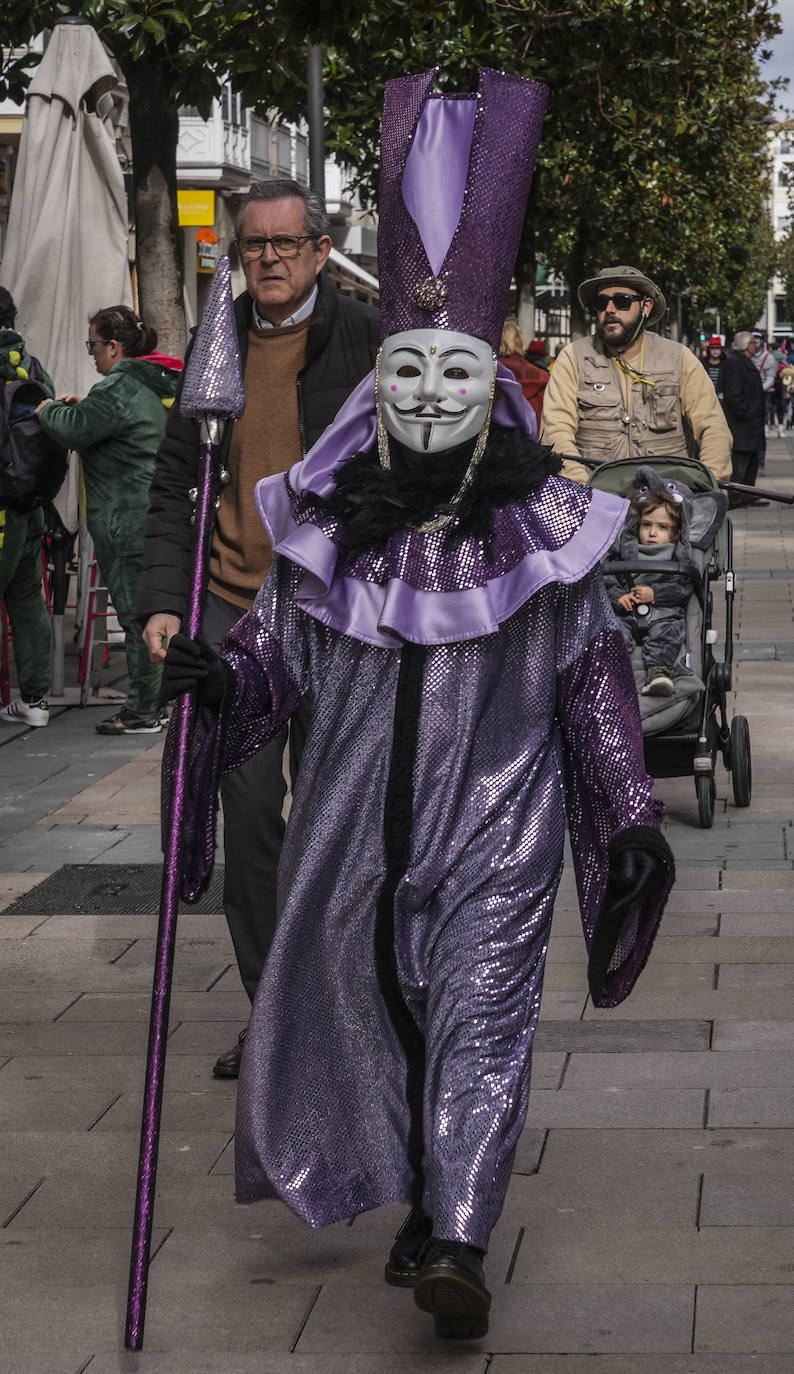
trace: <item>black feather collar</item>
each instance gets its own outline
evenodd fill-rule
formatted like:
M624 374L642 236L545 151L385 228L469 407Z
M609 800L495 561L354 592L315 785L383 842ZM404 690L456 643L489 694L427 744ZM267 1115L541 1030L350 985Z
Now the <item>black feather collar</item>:
M355 454L335 472L336 491L327 499L314 498L320 506L341 522L335 541L353 559L365 551L382 547L392 535L407 527L418 527L424 522L451 509L449 493L458 487L449 466L429 458L420 475L381 468L376 450ZM518 430L492 426L485 451L470 485L455 506L455 518L444 531L452 546L474 535L489 544L495 510L526 498L562 467L561 460L549 447L542 446Z

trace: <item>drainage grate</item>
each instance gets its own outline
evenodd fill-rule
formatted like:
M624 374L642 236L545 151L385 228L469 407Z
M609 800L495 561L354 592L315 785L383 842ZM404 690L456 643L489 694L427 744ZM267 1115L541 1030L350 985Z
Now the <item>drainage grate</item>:
M159 913L162 869L160 864L116 865L65 865L27 892L8 910L14 914L61 915L97 914L108 915ZM215 867L208 888L196 904L182 904L185 909L205 914L222 914L223 867Z

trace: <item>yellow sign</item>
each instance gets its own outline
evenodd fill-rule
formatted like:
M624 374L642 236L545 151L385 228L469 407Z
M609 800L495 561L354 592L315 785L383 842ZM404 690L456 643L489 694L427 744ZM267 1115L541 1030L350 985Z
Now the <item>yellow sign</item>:
M193 189L179 189L177 193L178 203L178 220L180 227L203 226L214 224L215 216L215 191L211 189L207 190Z

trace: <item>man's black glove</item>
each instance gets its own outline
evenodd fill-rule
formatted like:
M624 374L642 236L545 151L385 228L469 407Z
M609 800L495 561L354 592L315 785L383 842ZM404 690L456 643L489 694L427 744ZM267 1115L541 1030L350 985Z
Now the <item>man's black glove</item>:
M191 639L178 632L170 640L164 665L162 699L166 701L196 687L199 702L204 706L217 707L222 700L226 687L234 683L234 672L219 656L203 638Z
M660 832L650 827L638 826L614 836L609 846L609 866L607 887L597 920L590 949L588 967L588 981L593 1002L598 1001L605 983L630 911L643 903L675 875L674 860L668 844ZM627 956L636 939L636 933L627 930Z

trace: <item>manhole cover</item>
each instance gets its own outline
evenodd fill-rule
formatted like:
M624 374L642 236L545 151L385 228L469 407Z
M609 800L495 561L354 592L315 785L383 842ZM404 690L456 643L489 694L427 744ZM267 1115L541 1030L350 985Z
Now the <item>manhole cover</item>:
M59 915L88 914L120 915L158 913L160 905L162 867L158 864L118 865L66 865L28 891L9 910L16 914ZM196 904L182 904L186 909L206 914L223 913L223 867L215 867L208 889Z

